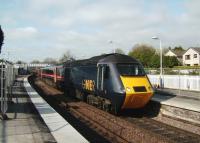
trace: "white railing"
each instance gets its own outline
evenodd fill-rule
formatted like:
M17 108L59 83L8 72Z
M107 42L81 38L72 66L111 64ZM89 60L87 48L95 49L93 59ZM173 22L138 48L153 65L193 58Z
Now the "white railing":
M163 82L163 87L166 88L179 89L183 90L187 90L200 91L200 77L199 75L195 76L189 75L164 75L162 76ZM151 85L159 85L159 75L148 75L149 78L151 83L153 84Z

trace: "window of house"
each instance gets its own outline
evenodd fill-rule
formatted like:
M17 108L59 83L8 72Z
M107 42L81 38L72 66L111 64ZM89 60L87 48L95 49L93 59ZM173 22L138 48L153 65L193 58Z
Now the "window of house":
M188 60L190 59L190 55L185 55L185 59Z
M194 58L197 58L197 54L194 54Z
M187 64L185 65L190 66L190 64Z
M198 64L194 64L194 66L198 66Z

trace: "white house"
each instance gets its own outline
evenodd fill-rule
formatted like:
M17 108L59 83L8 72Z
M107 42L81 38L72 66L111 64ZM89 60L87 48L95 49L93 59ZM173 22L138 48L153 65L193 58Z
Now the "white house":
M178 58L176 59L180 60L178 61L182 63L183 59L182 61L182 57L185 52L185 50L174 50L168 49L170 50L163 55L166 56L174 56Z
M171 50L170 50L164 54L166 55L164 56L178 56L175 54L176 53Z
M200 48L198 48L194 47L196 48L191 48L187 49L187 50L183 55L183 65L191 66L195 66L200 65Z

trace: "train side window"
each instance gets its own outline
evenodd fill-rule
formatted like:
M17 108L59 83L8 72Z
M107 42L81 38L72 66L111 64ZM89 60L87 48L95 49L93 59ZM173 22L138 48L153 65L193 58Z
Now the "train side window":
M109 77L109 68L110 67L106 66L102 69L104 69L104 79L108 79Z

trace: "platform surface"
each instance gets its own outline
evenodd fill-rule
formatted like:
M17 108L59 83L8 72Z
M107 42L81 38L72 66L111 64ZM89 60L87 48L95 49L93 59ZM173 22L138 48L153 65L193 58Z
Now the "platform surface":
M162 89L157 89L156 92L160 94L164 94L162 93L176 96L184 97L182 98L188 98L200 100L200 91L183 90L175 89L164 88Z
M31 102L23 86L23 78L17 78L17 79L13 87L13 97L12 99L13 103L9 102L8 106L7 115L9 119L7 120L0 120L0 142L5 143L42 143L47 142L51 143L56 142L54 138L51 134L48 128L41 118Z
M155 101L165 105L173 106L175 107L193 111L200 112L200 92L196 92L179 90L167 89L163 89L164 92L160 92L156 93L155 94L152 99L152 101ZM169 93L167 94L163 93L165 92Z
M59 143L87 143L88 141L76 130L61 116L42 98L40 96L30 85L26 77L24 80L24 86L32 102L36 108L42 118L50 130L51 134L54 136L55 140Z

